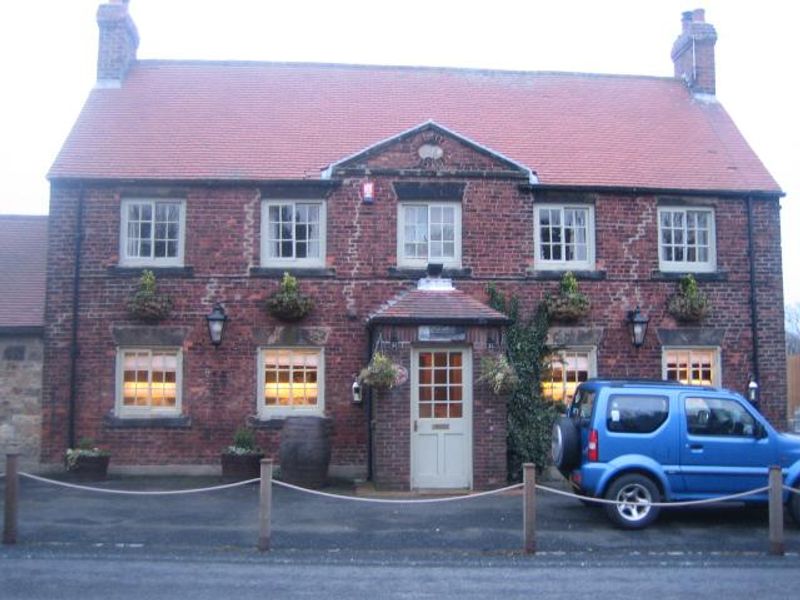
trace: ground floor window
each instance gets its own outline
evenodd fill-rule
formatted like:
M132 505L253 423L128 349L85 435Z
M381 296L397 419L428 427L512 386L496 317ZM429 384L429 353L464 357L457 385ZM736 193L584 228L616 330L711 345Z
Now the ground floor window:
M118 389L116 411L119 417L137 417L168 416L181 414L181 354L180 350L148 349L137 348L118 350L117 369Z
M308 348L266 348L259 351L259 412L261 416L272 416L282 414L293 414L322 413L324 409L324 357L322 349Z
M663 376L665 380L681 382L685 384L715 386L721 385L719 348L663 348Z
M566 348L551 355L549 362L549 367L543 374L541 383L543 396L553 401L570 404L578 384L596 376L596 353L594 348Z

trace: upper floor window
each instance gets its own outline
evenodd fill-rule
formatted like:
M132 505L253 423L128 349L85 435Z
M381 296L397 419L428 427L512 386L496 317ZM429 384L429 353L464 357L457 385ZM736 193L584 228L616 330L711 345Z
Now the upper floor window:
M594 240L594 206L544 205L535 205L534 210L535 229L534 234L535 258L534 265L536 269L566 270L568 269L593 270L595 257Z
M183 201L173 199L169 200L125 199L121 204L122 211L120 245L121 264L130 265L179 266L183 264L185 205Z
M423 268L429 263L441 263L446 267L457 268L461 266L461 204L453 202L448 203L403 203L399 204L398 227L398 266Z
M716 270L715 225L713 208L694 208L660 207L658 211L659 221L659 267L661 271L684 272L711 272Z
M597 376L596 367L596 353L594 347L590 348L566 348L550 356L548 370L542 374L541 384L543 396L550 400L564 403L568 405L572 402L577 386L584 381Z
M299 266L322 267L325 263L325 242L326 228L325 203L321 201L307 201L269 200L262 204L262 266Z
M321 414L324 410L324 357L323 350L318 348L266 348L259 351L259 395L258 412L263 417L275 415L304 414Z
M140 417L175 416L181 413L181 355L180 350L135 348L137 349L119 349L117 361L117 393L116 414L121 417Z
M715 348L664 348L663 353L663 379L671 381L677 381L685 384L714 386L721 385L719 350Z

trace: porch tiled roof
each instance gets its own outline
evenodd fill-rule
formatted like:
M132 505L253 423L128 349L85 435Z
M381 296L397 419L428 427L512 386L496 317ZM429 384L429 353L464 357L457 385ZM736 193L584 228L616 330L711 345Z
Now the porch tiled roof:
M47 216L0 215L0 273L2 277L0 288L0 330L43 327L44 322L47 239Z
M781 192L778 186L719 103L696 99L679 80L669 77L624 76L542 72L517 72L430 68L308 64L144 60L136 63L119 89L94 89L49 174L51 178L166 180L254 180L318 178L325 167L430 119L536 172L541 184L641 188Z
M398 295L369 318L369 323L424 324L489 324L502 325L510 322L506 315L493 309L466 293L458 289L442 290L429 290L416 288Z

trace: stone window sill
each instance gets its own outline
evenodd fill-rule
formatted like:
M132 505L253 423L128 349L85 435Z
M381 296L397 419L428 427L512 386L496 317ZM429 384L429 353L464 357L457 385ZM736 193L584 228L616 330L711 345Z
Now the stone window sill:
M419 279L427 277L427 270L424 268L390 267L388 271L389 278L402 279ZM468 267L466 268L444 268L440 277L451 279L468 279L472 277L472 269Z
M152 418L130 417L121 417L117 415L109 414L104 418L104 425L109 428L114 429L186 429L191 428L191 421L190 417L183 415L172 417L156 417Z
M140 277L144 270L149 270L153 272L157 278L192 278L195 274L192 266L175 267L143 266L130 267L117 265L108 267L107 271L110 276L119 277Z
M715 272L697 272L691 273L698 282L724 282L728 281L728 272L717 271ZM678 281L687 274L684 272L672 272L654 271L651 275L651 280L656 281Z
M570 272L579 280L594 281L601 281L607 279L607 272L602 270L595 271L581 270L571 271L567 269L563 270L543 270L529 269L526 276L531 279L545 281L554 281L561 280L565 273Z
M282 268L278 267L251 267L249 273L251 277L281 279L286 271L292 276L298 278L334 278L336 275L335 269L327 268L308 268L286 267Z

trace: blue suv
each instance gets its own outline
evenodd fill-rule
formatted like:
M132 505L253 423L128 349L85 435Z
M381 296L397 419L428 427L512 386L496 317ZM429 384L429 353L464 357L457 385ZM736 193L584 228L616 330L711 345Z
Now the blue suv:
M654 502L708 499L767 486L769 465L781 465L785 482L795 488L800 487L800 436L779 433L740 395L727 390L659 381L590 380L579 386L566 415L558 418L553 428L552 457L555 465L581 495L618 501L604 506L609 518L621 528L634 529L646 527L658 517L659 507L649 505ZM795 521L800 525L800 495L784 491L784 498ZM746 502L767 502L767 493L763 493L742 499Z

